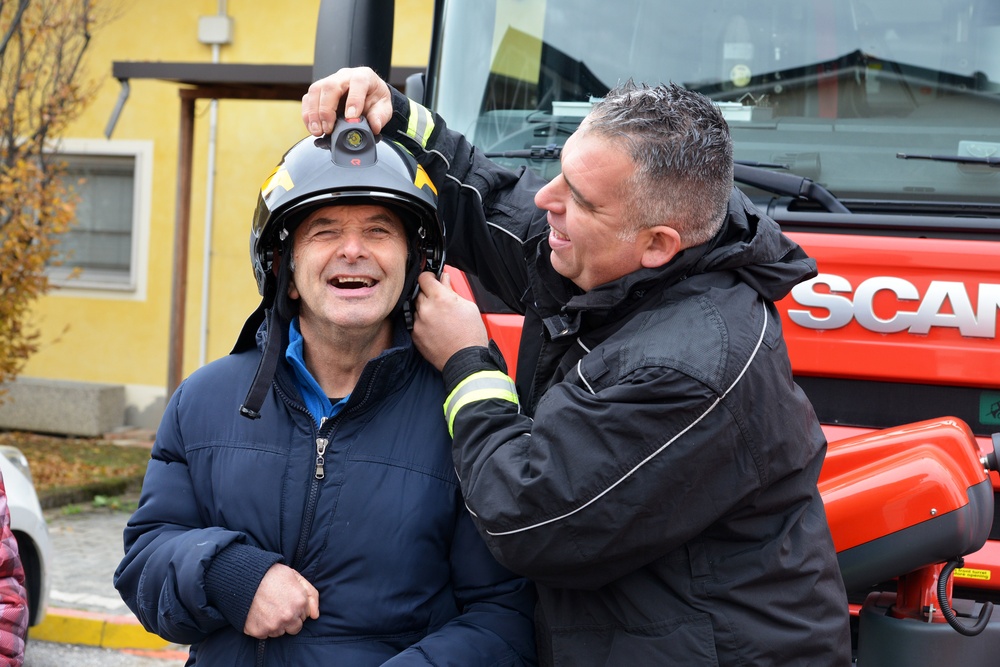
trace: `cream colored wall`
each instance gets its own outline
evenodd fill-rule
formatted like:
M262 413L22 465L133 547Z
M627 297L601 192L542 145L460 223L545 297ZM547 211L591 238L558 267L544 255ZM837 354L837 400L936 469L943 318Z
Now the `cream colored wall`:
M103 293L57 288L37 303L32 320L41 333L40 350L27 363L23 376L127 385L135 410L165 395L170 319L180 101L176 83L137 79L130 82L131 92L115 128L112 142L143 141L153 146L148 255L139 262L145 273L145 290L132 294ZM249 224L260 184L289 146L305 135L295 102L221 100L219 104L206 355L208 361L227 354L246 316L259 301L248 257ZM99 82L99 93L82 118L70 128L65 137L100 145L121 86L111 76L112 61L169 61L212 62L212 48L197 41L198 17L217 14L219 3L213 0L114 0L123 8L118 19L94 34L88 58L88 73ZM257 0L229 0L223 4L234 21L233 44L221 47L221 63L311 64L319 0L280 3ZM196 110L184 366L185 376L200 366L201 319L210 101L198 100ZM418 67L426 63L433 2L429 0L398 0L393 64Z

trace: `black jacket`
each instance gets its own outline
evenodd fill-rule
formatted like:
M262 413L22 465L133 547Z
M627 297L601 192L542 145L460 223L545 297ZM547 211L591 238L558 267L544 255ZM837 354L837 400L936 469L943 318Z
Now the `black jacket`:
M814 262L735 189L725 226L711 242L684 251L662 268L644 269L583 294L549 265L544 216L531 202L542 182L526 171L511 172L494 165L435 117L434 132L424 141L406 140L439 186L441 212L448 226L448 262L479 276L484 285L526 314L517 371L519 403L498 396L469 402L453 414L455 461L466 500L488 545L502 563L539 583L538 634L541 661L555 665L847 665L850 661L848 606L817 483L827 445L812 406L794 383L774 301L815 272ZM496 381L497 360L483 349L468 349L452 357L444 371L448 392ZM396 92L389 136L404 137L409 104Z

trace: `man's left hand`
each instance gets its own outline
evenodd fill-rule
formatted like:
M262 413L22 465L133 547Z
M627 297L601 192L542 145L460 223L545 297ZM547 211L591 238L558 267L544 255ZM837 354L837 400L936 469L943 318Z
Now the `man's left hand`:
M414 322L413 337L416 347L425 358L440 371L451 357L460 350L468 347L489 345L489 340L482 317L476 304L461 297L451 288L449 275L445 273L440 281L431 272L423 272L419 277L420 292L416 301L416 314Z

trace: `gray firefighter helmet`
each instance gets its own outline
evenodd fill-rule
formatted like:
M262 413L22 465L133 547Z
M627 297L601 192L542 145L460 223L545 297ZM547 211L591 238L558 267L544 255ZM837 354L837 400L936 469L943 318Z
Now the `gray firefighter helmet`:
M407 301L415 296L416 275L423 269L440 275L444 265L444 229L438 216L436 188L424 170L407 150L393 141L374 135L364 118L349 121L340 117L331 134L320 137L307 137L288 150L261 187L250 233L250 254L259 293L266 298L268 281L274 279L274 261L283 241L309 213L324 206L354 203L378 203L395 210L406 225L411 246L412 284L408 281L402 297Z

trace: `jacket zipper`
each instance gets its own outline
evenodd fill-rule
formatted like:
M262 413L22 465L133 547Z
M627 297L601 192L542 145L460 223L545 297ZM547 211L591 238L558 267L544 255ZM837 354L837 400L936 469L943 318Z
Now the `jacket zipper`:
M336 427L344 416L355 411L357 407L366 403L371 393L374 380L369 380L363 398L352 407L329 419L323 417L315 438L316 450L314 473L304 511L300 537L290 567L299 570L299 563L303 558L315 515L321 483L325 476L325 453ZM257 641L255 661L256 667L265 667L264 657L267 639ZM291 400L276 384L275 388L289 406L312 417L304 407ZM376 374L375 368L369 377L373 378Z
M328 438L321 438L317 437L316 442L316 452L315 471L314 475L316 480L322 480L325 476L325 460L324 455L329 442Z
M324 419L315 439L316 452L314 472L307 497L299 540L290 567L298 570L299 562L303 559L315 516L319 493L322 482L325 478L325 453L336 427L342 414L330 419Z
M265 660L264 662L265 654L266 640L262 639L257 641L255 660L256 667L265 667Z
M304 557L308 539L311 534L320 489L322 482L325 478L325 453L329 444L333 438L333 434L342 419L354 412L361 406L366 404L371 393L374 378L377 374L377 367L372 369L364 395L351 407L344 410L332 418L322 420L315 438L316 452L314 463L314 473L306 503L300 536L290 568L298 570L301 561Z
M330 436L339 419L329 419L323 418L318 432L315 437L316 449L315 468L304 510L302 528L290 568L298 569L298 563L302 560L311 530L319 495L319 488L322 481L325 477L325 452L330 440ZM265 667L265 651L267 639L257 640L255 659L255 667ZM307 412L304 408L288 400L289 405L302 412Z

